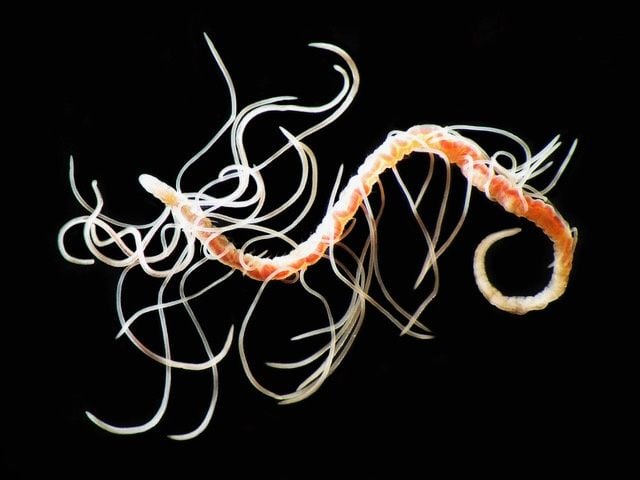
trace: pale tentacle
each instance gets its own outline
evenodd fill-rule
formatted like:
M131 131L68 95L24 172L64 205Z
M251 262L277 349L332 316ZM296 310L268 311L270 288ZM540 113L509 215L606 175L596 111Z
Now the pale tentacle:
M339 193L341 166L325 215L314 232L305 241L296 241L288 235L307 215L317 194L317 162L312 150L301 140L335 121L351 104L359 85L359 73L351 57L338 47L320 42L310 46L337 53L347 67L333 65L343 81L339 92L326 103L316 106L298 105L294 96L279 96L257 101L238 111L234 85L225 66L209 38L204 37L226 83L231 103L229 117L211 139L179 170L174 188L149 175L140 175L140 184L167 206L150 222L139 226L121 222L102 213L104 202L96 181L91 182L95 197L95 208L82 197L75 182L73 157L69 165L69 178L74 197L89 214L72 219L60 228L58 246L64 260L89 266L95 259L123 270L116 290L117 312L121 328L118 337L125 335L140 351L165 367L163 397L153 417L139 426L119 427L106 423L87 411L87 416L100 427L113 433L130 434L149 430L157 424L165 413L171 386L171 369L210 370L213 384L208 408L200 422L192 431L169 437L181 441L200 435L211 420L218 397L218 365L231 346L233 326L220 352L215 356L189 302L222 283L236 270L262 283L246 313L238 334L240 356L246 375L257 390L284 403L298 402L314 393L346 356L363 322L366 304L374 306L403 333L424 339L432 338L429 329L418 319L437 293L441 283L437 262L459 232L468 212L471 187L475 187L510 213L530 220L550 238L554 246L553 272L547 288L532 296L506 296L490 283L485 267L485 254L493 243L519 232L518 228L491 234L479 244L474 257L474 272L480 292L496 307L518 314L544 308L564 293L570 273L577 234L544 196L554 187L576 148L575 141L546 188L538 189L528 183L551 167L550 157L561 145L557 136L533 156L525 141L506 131L492 127L419 125L406 131L395 131L368 157ZM328 334L327 342L303 359L292 362L271 362L267 365L284 370L316 365L292 393L280 394L265 387L254 377L248 362L244 342L247 326L270 281L299 281L306 292L321 302L327 317L327 325L293 337L295 341ZM426 252L414 289L433 271L434 285L413 313L402 307L387 288L378 261L378 226L385 202L380 176L389 168L393 172L425 242ZM244 132L255 119L270 112L327 113L326 117L297 135L281 128L286 142L270 156L251 166L244 144ZM207 360L200 362L188 362L172 359L165 311L182 305L198 335ZM262 172L291 148L297 151L301 177L286 200L267 210L266 193ZM221 168L216 178L192 193L183 191L181 183L185 174L229 129L233 164ZM352 292L346 310L339 318L333 313L326 298L306 281L305 269L326 258L334 274ZM138 265L150 277L163 278L154 304L125 317L122 305L122 285L129 271ZM444 191L432 231L417 211L432 180L436 155L444 160L446 171ZM449 235L443 238L443 224L449 201L452 165L457 165L468 180L461 215ZM415 199L396 170L398 163L415 151L428 154L429 170ZM460 134L461 130L491 132L513 140L524 152L524 162L504 149L488 155L475 143ZM156 352L146 346L132 331L133 324L149 312L159 315L163 352ZM194 293L186 293L185 282L196 269L213 259L230 267L228 272ZM356 213L362 210L369 234L358 254L341 242L351 231ZM82 226L84 242L93 259L79 258L68 252L64 236L76 226ZM261 241L277 239L290 247L290 253L273 257L249 252L249 248ZM300 204L300 212L282 230L265 225ZM166 299L165 291L171 280L181 274L178 299ZM238 247L228 238L238 230L257 233ZM374 278L387 302L387 308L369 294ZM376 214L368 198L376 184L380 193L380 208ZM336 258L336 247L346 252L347 260Z

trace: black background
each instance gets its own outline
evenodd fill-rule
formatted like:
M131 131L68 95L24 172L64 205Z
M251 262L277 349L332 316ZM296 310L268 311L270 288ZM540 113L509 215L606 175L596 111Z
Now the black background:
M539 7L392 7L358 16L311 4L300 11L234 6L225 14L213 6L187 11L171 8L145 10L59 9L39 14L26 58L45 114L35 116L42 126L45 155L19 162L39 187L35 262L23 263L17 283L23 313L8 320L8 402L0 465L13 478L33 478L66 471L91 478L100 473L161 478L170 474L233 478L250 472L268 478L388 474L402 479L412 472L426 476L434 466L510 472L567 472L616 465L608 456L616 427L625 428L624 395L618 387L628 350L616 345L626 329L612 260L626 249L617 218L627 203L623 181L629 141L622 116L631 101L627 67L631 49L624 12L582 9L564 13ZM236 83L240 105L272 95L293 94L311 104L327 100L338 87L331 55L306 48L313 40L334 43L351 53L361 71L362 87L352 108L334 125L307 141L319 157L321 184L319 206L298 233L302 238L319 218L338 167L343 162L348 173L393 130L421 123L490 125L511 130L539 149L558 132L566 140L580 138L577 154L550 198L580 234L572 279L565 296L544 311L515 318L487 305L473 283L471 261L474 245L489 232L520 224L475 191L470 216L458 240L442 260L442 292L422 318L438 335L428 343L403 336L372 308L346 361L314 396L298 405L280 406L256 392L244 377L235 347L220 367L221 395L212 425L196 440L178 444L165 437L196 425L210 389L206 375L185 376L177 382L166 418L153 431L134 437L113 436L92 425L83 414L87 409L110 421L134 424L151 416L160 396L162 371L123 341L112 340L118 328L112 299L118 272L105 266L81 267L64 263L55 246L56 230L68 219L83 213L72 198L67 179L68 155L75 155L80 189L90 197L89 181L97 178L113 215L141 222L159 209L137 185L137 176L145 171L170 181L184 161L207 141L229 113L225 88L203 40L202 31L211 35ZM495 280L524 294L544 284L550 249L543 236L529 228L522 239L508 239L493 259ZM258 353L277 351L314 304L287 291L263 302L262 316L254 320ZM403 229L406 219L389 207L380 233L386 241L388 283L400 285L407 269L419 262L404 250L413 241ZM201 314L214 310L225 326L240 322L256 286L237 278L221 299L213 294L199 305ZM257 156L269 152L280 122L295 131L306 124L304 116L291 115L264 120L248 140ZM224 142L208 159L212 171L229 160ZM388 174L388 195L399 198Z

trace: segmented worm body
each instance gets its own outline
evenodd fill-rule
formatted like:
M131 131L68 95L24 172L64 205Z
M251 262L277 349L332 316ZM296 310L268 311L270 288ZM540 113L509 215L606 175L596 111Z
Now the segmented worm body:
M574 152L575 141L549 184L539 191L528 182L553 165L549 158L561 146L557 136L534 156L525 142L510 132L492 127L423 125L392 133L364 161L340 191L342 166L338 173L326 213L313 233L300 243L288 235L305 218L317 196L317 160L304 139L335 121L351 104L359 86L359 72L348 53L331 44L317 43L310 46L336 54L346 66L334 65L342 81L342 89L324 105L308 106L295 103L295 97L281 96L260 100L238 110L234 84L211 40L204 36L227 85L232 108L228 119L207 144L181 167L173 187L150 175L139 175L141 185L166 205L152 221L137 226L103 214L104 202L96 181L91 182L96 203L85 200L75 182L74 163L70 161L69 176L73 195L88 213L69 220L58 232L58 247L64 259L80 265L92 265L97 260L122 270L116 291L116 310L121 329L117 337L126 336L139 351L164 367L165 377L161 402L151 418L135 426L112 425L86 411L88 418L102 429L119 434L135 434L155 428L167 409L173 369L210 372L213 384L208 409L197 427L171 438L182 441L199 435L211 421L218 397L219 381L217 366L230 349L235 331L232 325L219 352L215 354L190 302L219 286L237 271L256 281L257 292L248 306L237 334L238 353L248 380L257 390L283 403L297 402L313 394L345 358L363 321L367 304L375 307L403 333L423 340L433 337L420 318L440 288L438 260L460 231L468 212L472 186L509 212L532 222L547 235L554 245L553 273L545 289L533 296L505 296L490 283L485 268L485 253L494 242L519 232L514 228L489 235L477 247L473 263L476 282L483 295L497 307L517 315L541 308L561 296L567 286L577 235L547 198ZM295 336L291 341L319 338L306 358L291 362L267 362L273 369L305 371L306 377L293 391L282 393L271 390L257 381L247 357L245 343L246 328L269 284L273 281L295 280L312 299L321 303L327 322ZM377 230L384 203L382 185L387 169L392 171L424 239L425 259L414 289L431 273L431 291L420 290L420 304L411 310L404 308L387 289L378 259ZM266 159L250 163L244 146L244 131L254 118L272 112L290 112L327 115L306 130L293 134L281 128L287 142ZM217 169L218 175L196 191L183 191L181 183L185 174L226 132L230 132L232 162ZM197 333L205 360L197 362L173 359L166 316L170 309L181 309ZM284 178L280 187L294 190L288 199L275 207L266 207L267 188L261 175L287 152L296 151L301 175ZM124 279L135 268L162 282L152 303L130 314L123 306ZM435 223L431 228L418 210L433 176L435 157L443 159L447 178ZM347 298L339 310L306 278L306 272L323 258L327 259L337 283ZM450 167L456 165L467 179L465 199L459 219L448 235L442 235L450 188ZM411 153L423 154L431 161L419 194L414 196L406 186L396 166ZM501 150L489 155L462 131L491 132L518 144L525 156L520 162L515 155ZM134 325L141 317L154 315L158 320L162 337L161 351L155 351L136 335ZM83 239L92 258L79 257L69 252L64 242L69 230L82 226ZM365 217L368 237L355 249L347 245L351 220L358 215ZM211 260L228 266L224 274L212 273L208 284L194 288L190 281L195 271L208 266ZM290 252L273 258L248 252L263 240L285 242ZM297 216L284 227L272 228L272 220L297 208ZM367 196L380 184L380 209L376 213ZM235 231L251 232L251 239L241 244L233 244ZM369 291L374 281L384 301L375 298Z
M313 234L286 255L267 258L242 252L223 234L217 233L214 225L198 208L166 184L146 174L140 177L140 182L146 189L194 226L199 239L219 261L255 280L282 280L318 262L330 246L342 239L347 223L355 216L362 203L364 197L368 196L382 173L413 152L437 153L451 164L457 165L468 180L491 200L496 202L508 212L531 221L549 237L554 246L553 274L547 288L533 296L505 296L489 282L484 266L484 258L489 246L499 239L515 234L519 230L509 230L488 236L478 247L474 261L474 271L479 289L492 304L508 312L519 314L545 308L547 304L561 296L566 287L571 269L575 237L569 225L551 204L524 191L513 179L492 170L489 156L474 142L439 126L427 125L413 127L406 131L390 135L384 143L366 158L356 174L350 180Z

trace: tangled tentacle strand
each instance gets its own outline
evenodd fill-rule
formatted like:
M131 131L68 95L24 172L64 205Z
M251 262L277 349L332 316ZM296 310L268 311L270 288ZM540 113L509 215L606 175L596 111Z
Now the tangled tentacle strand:
M104 202L96 181L92 182L94 203L84 200L75 182L74 162L70 160L69 175L73 195L88 213L68 221L59 231L58 244L62 257L71 262L88 266L97 260L122 270L116 293L116 307L120 328L117 338L125 336L139 351L165 368L163 395L157 410L148 421L129 427L114 426L87 412L88 418L103 429L120 434L140 433L156 426L166 411L171 388L172 368L211 372L213 383L209 405L199 425L186 433L170 437L181 441L201 434L211 420L219 394L218 365L230 349L235 328L231 326L219 352L215 353L189 303L226 281L236 271L261 283L238 330L239 353L247 378L257 390L283 403L297 402L313 394L345 358L363 322L366 304L374 306L403 333L421 339L433 338L430 331L419 319L441 288L438 261L460 231L468 213L473 186L510 213L533 222L550 238L554 247L553 273L546 288L532 296L506 296L491 284L485 269L485 253L497 241L519 232L517 228L491 234L477 246L473 264L478 289L494 306L517 315L544 308L563 294L569 278L577 235L545 196L557 183L576 147L575 141L548 186L538 190L529 182L551 167L550 156L561 146L557 136L535 156L523 140L506 131L491 127L419 125L404 131L392 131L341 189L343 166L339 169L325 214L313 233L299 243L289 234L307 216L317 196L318 170L316 156L302 140L335 121L351 105L359 85L359 73L353 60L342 48L319 42L310 46L336 54L345 66L333 65L343 83L337 94L325 104L313 106L295 104L296 97L278 96L254 102L238 110L233 82L211 40L204 36L227 85L231 104L229 118L206 145L181 167L173 187L149 174L139 175L140 185L164 204L163 210L149 223L134 226L103 214ZM279 393L262 384L251 369L244 340L250 322L271 281L298 281L305 292L321 303L327 322L323 326L292 337L293 342L320 336L327 341L303 359L291 362L268 362L271 367L285 371L308 367L312 370L292 392ZM382 176L389 169L403 193L424 241L424 259L413 288L418 288L430 274L434 283L415 310L409 311L397 302L387 287L378 260L378 226L385 204ZM325 114L317 123L297 134L281 128L285 143L270 156L256 163L250 162L244 144L244 132L255 118L273 112ZM197 334L206 360L197 362L172 358L166 312L173 308L182 308ZM220 169L218 176L195 191L184 190L182 183L191 168L226 132L230 133L232 163ZM288 151L297 154L301 177L291 185L293 192L276 207L266 208L267 191L262 174ZM123 289L128 273L138 267L150 277L161 279L154 304L128 315L123 307ZM334 275L347 289L349 296L346 309L339 314L308 277L307 269L326 258ZM438 157L446 169L445 183L434 227L430 230L418 211L432 179ZM426 154L429 163L426 177L417 195L413 196L400 175L398 164L412 153ZM524 153L524 162L506 150L488 154L473 141L461 134L465 131L482 131L504 136L519 145ZM457 221L447 234L443 226L449 204L452 166L457 166L467 180L464 201ZM162 338L162 352L153 351L133 332L136 321L151 314L158 317ZM200 289L187 288L187 280L211 261L230 268ZM348 236L358 211L364 216L369 236L357 252L342 242ZM82 226L83 239L92 258L79 258L70 253L64 242L68 232ZM270 257L248 251L264 240L277 240L288 246L287 254ZM296 208L297 212L284 228L274 229L269 222ZM251 238L242 244L232 242L237 232L250 232ZM373 298L370 291L375 281L386 303ZM381 195L377 212L368 198L374 190ZM167 292L172 283L178 283L176 299ZM220 185L226 194L218 195ZM506 157L510 166L501 163Z
M238 112L234 84L212 41L205 35L205 39L227 85L231 103L230 117L205 146L183 165L176 178L176 188L161 198L167 205L155 219L145 224L135 225L115 219L103 213L104 201L96 180L91 184L95 198L94 203L85 199L76 185L74 160L70 159L69 178L73 194L78 202L89 213L70 220L61 227L58 236L59 251L66 260L81 265L92 265L96 259L110 266L123 269L117 286L116 307L121 328L116 338L124 336L142 353L165 367L165 378L162 399L156 411L149 420L138 425L123 427L110 424L87 412L88 418L98 426L113 433L132 434L144 432L156 426L165 413L171 388L171 368L197 371L209 369L213 376L213 387L209 406L200 424L190 432L169 436L177 441L192 438L203 431L211 420L218 396L218 364L229 351L234 330L232 326L220 351L215 355L189 303L225 281L234 273L233 269L196 291L188 291L186 281L207 262L220 260L219 253L198 246L203 227L209 229L208 236L213 234L213 224L225 225L215 231L225 233L245 229L259 234L243 245L243 249L261 239L277 238L294 248L298 244L285 234L294 228L305 216L312 205L317 190L317 166L314 154L301 140L335 121L348 107L355 97L360 80L353 60L342 50L330 44L311 44L315 48L335 53L345 60L347 69L339 65L333 66L342 80L342 87L332 99L323 105L309 106L292 103L297 98L290 96L278 96L252 103ZM327 113L326 117L295 136L281 128L287 142L268 158L254 166L249 163L242 139L245 129L254 118L271 112ZM301 176L293 192L285 202L269 211L264 210L266 192L261 172L291 149L296 152L300 161ZM166 311L172 308L182 308L191 321L200 339L207 359L201 362L190 362L171 358ZM181 184L191 168L229 129L232 133L232 149L233 163L221 169L218 176L193 193L185 192ZM124 280L130 271L138 266L149 276L162 279L155 304L126 315L123 305ZM155 352L134 334L133 326L139 319L152 314L157 315L161 328L163 352ZM69 252L65 238L75 227L82 227L84 243L93 258L81 258ZM275 218L297 205L306 193L307 197L295 220L284 229L276 230L264 225L265 221ZM317 389L329 372L328 368L320 367L321 377L310 376L311 392ZM141 175L140 182L150 191L161 183L150 176ZM167 288L179 278L179 298L167 298ZM220 196L215 195L216 187L233 185L232 191ZM242 210L242 217L235 217L229 214L234 209ZM332 366L332 351L323 364ZM302 282L309 293L316 295L306 282ZM169 267L158 268L161 263Z

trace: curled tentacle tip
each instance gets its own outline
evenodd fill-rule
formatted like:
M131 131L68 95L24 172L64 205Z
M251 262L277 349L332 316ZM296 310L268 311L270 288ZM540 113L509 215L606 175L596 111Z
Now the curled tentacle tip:
M485 240L491 239L492 243L499 240L513 236L521 232L523 230L519 227L515 227L513 228L507 229L496 232L486 237Z
M84 259L73 257L67 255L63 255L66 260L74 264L79 265L94 265L96 260L92 259Z
M422 335L418 338L421 340L430 340L435 339L435 335L428 335L424 334L426 335Z
M312 42L308 44L309 47L323 49L327 49L328 44L324 42Z
M295 138L286 128L282 126L278 126L278 128L283 135L288 139L295 139Z
M94 415L90 412L88 411L86 411L84 412L87 418L93 423L97 425L100 425L102 422Z
M267 367L275 369L284 369L286 368L286 364L279 362L274 362L268 361L264 363Z

